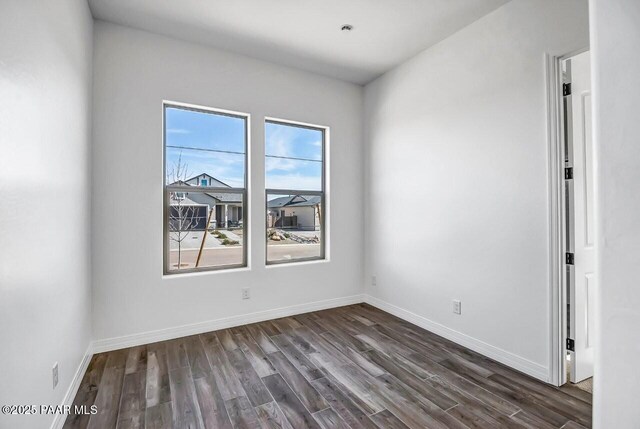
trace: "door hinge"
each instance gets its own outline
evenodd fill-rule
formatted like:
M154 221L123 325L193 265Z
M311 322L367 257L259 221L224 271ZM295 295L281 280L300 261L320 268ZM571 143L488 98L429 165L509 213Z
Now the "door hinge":
M566 341L566 349L569 351L575 351L575 342L573 339L569 338L567 338Z
M574 265L574 253L571 253L567 252L566 255L566 264L569 265Z
M563 87L563 96L566 96L571 95L571 83L563 83L562 89Z
M569 180L573 179L573 167L566 167L565 170L564 174L565 176L565 180Z

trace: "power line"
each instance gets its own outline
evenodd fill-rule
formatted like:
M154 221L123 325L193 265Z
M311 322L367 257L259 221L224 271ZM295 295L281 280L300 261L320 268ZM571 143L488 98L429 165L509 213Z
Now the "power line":
M265 155L265 157L270 158L286 159L293 160L305 161L312 162L322 162L322 160L312 159L303 158L293 157L280 156L272 155Z
M230 151L217 149L197 148L193 147L178 146L170 145L166 145L167 148L191 150L209 152L220 153L242 155L246 154L243 152ZM265 155L265 157L270 158L293 160L311 162L318 162L322 163L322 160L305 158L297 157L292 157L272 155Z
M184 149L209 152L223 153L230 154L245 155L245 153L243 152L228 151L216 149L196 148L179 146L167 145L166 148Z

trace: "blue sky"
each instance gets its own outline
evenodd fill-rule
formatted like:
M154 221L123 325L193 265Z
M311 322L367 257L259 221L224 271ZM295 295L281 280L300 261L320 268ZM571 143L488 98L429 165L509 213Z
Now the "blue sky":
M178 179L187 179L204 172L234 187L244 187L244 160L245 120L240 118L168 107L166 111L166 153L167 179L169 183ZM322 131L273 123L266 123L265 128L266 145L265 150L266 188L282 189L321 190L321 185L322 149ZM178 162L179 156L187 171L179 177L175 177L175 167Z
M266 143L265 152L266 188L277 189L310 190L321 190L322 162L317 162L322 160L322 131L273 123L265 123L265 137ZM284 159L280 157L295 158L299 159Z
M166 169L167 179L169 183L178 179L184 180L202 173L206 173L234 187L244 187L245 120L241 118L193 111L175 108L166 108ZM180 156L182 165L186 167L185 173L175 178L173 172ZM217 151L232 152L225 153Z

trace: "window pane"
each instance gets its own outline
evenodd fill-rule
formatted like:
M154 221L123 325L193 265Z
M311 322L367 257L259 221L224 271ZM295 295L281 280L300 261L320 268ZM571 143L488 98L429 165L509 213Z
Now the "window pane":
M267 262L289 261L303 259L322 257L322 250L321 246L323 213L322 206L322 197L315 195L285 195L267 194L267 212L266 216L267 230Z
M246 119L207 111L200 111L174 106L165 106L165 185L180 185L181 189L174 192L165 191L165 230L165 273L171 273L200 269L245 265L246 259L244 244L245 231L243 221L245 203L244 192L225 192L225 188L245 188L246 156ZM222 189L215 192L203 192L202 187L212 187Z
M322 130L277 123L267 122L265 126L266 182L266 187L270 189L287 189L322 190L323 134Z
M318 129L305 128L291 125L271 122L266 122L266 127L265 131L266 137L266 155L283 156L308 159L322 161L322 150L323 132Z
M243 264L243 196L239 194L225 194L221 202L222 194L191 192L169 192L169 210L167 218L168 241L169 247L169 271L177 271L187 269L210 267L220 267Z
M203 112L176 107L166 107L165 113L166 143L167 147L197 148L211 150L221 150L245 154L245 119L243 118L207 112Z
M266 157L266 188L271 189L276 189L291 190L296 189L311 191L318 191L322 190L322 163L318 162L312 162Z
M166 152L166 184L188 184L194 186L229 187L235 187L244 188L245 168L245 155L167 147Z

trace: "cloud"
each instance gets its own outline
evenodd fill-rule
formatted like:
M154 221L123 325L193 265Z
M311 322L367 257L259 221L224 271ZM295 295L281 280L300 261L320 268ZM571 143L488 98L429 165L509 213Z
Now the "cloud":
M295 170L297 166L294 160L279 158L273 158L268 156L288 157L292 156L293 149L291 143L293 131L290 128L280 127L273 131L268 138L266 152L267 152L266 163L265 167L267 172L276 170L285 171L290 171Z
M178 128L171 128L167 129L167 131L168 134L190 134L190 131L186 129Z
M281 127L270 133L267 142L267 151L268 155L279 156L291 156L293 147L291 143L294 136L293 130L283 127Z
M296 161L288 159L266 157L266 163L265 167L267 172L276 171L291 171L296 169L299 165L296 165ZM298 160L298 164L301 162Z
M242 187L244 183L244 156L224 153L217 153L185 149L181 150L174 149L167 153L167 180L170 182L180 179L185 180L202 173L206 173L234 187ZM181 177L175 177L175 170L177 161L181 153L182 172Z
M319 176L291 175L274 175L272 174L267 177L266 187L272 189L294 189L314 191L321 191L321 179Z

